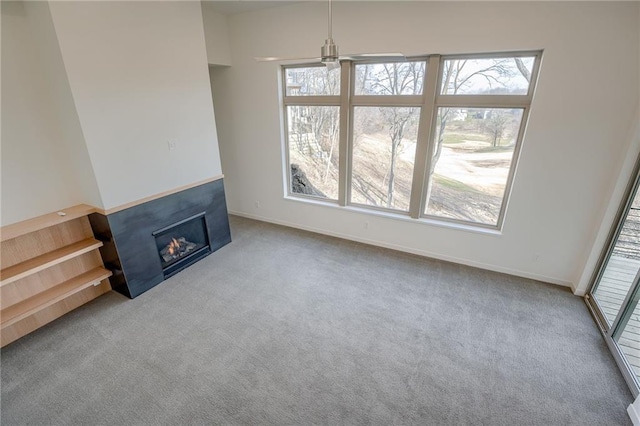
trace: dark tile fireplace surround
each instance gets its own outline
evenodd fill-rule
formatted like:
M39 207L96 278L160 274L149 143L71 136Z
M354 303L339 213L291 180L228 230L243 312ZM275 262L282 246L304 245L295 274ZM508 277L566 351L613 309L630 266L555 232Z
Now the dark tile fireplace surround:
M131 298L135 297L157 285L169 277L229 243L231 239L224 191L223 180L219 179L150 201L110 214L104 215L97 213L90 215L89 219L95 235L105 243L100 250L106 267L113 272L111 282L113 289Z

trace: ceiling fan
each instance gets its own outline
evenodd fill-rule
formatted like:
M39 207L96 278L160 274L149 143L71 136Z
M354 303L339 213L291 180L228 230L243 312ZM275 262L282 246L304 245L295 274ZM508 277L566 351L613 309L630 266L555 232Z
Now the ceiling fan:
M320 57L300 57L296 58L278 57L254 57L255 60L261 62L277 61L300 60L318 60L326 65L329 70L339 68L341 60L359 60L374 59L382 61L397 61L406 59L402 53L373 53L355 54L339 55L338 47L334 42L332 38L332 0L328 0L328 36L321 48Z

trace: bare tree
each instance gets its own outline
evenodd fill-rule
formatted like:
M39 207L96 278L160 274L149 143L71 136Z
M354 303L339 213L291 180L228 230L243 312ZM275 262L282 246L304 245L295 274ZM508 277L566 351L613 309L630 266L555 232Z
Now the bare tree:
M389 126L388 132L391 142L391 152L387 183L387 188L386 207L391 208L394 204L394 194L395 176L397 160L399 155L402 151L402 145L406 128L410 124L415 121L416 115L416 109L412 108L381 108L383 115Z
M514 59L516 66L521 74L526 80L528 82L530 82L531 76L531 74L529 70L522 60L522 58L516 57Z
M364 89L366 85L370 85L370 91L376 94L385 95L413 95L422 93L422 89L424 77L424 62L385 63L375 68L364 67L365 71L361 79ZM379 111L384 119L384 123L388 126L388 133L391 143L389 167L386 176L386 207L390 208L394 207L394 192L396 173L397 159L402 150L402 145L407 127L415 123L418 109L414 108L390 107L380 107Z
M443 76L442 95L455 95L465 88L474 77L479 77L483 78L489 83L489 87L500 84L499 76L510 75L510 68L508 64L509 59L496 59L489 65L468 73L465 72L465 68L468 64L468 60L457 60L445 61ZM429 174L431 176L440 157L444 139L445 129L452 110L449 108L441 108L439 117L440 121L437 134L438 136Z
M487 131L492 139L492 147L496 147L500 145L500 141L503 136L510 119L508 115L505 111L501 110L494 110L490 112L490 117L484 120L484 126Z
M499 89L503 84L503 78L509 78L514 76L513 63L511 58L494 59L486 65L468 72L469 68L469 61L462 59L445 61L443 72L442 95L455 95L461 93L470 83L475 78L485 79L491 89L495 87ZM455 110L448 108L439 108L438 125L434 150L429 169L429 179L431 180L436 166L442 153L445 131L448 121ZM531 76L529 70L521 58L513 58L518 71L529 83ZM498 126L498 121L494 121L493 146L496 146L504 131L507 120L505 117L502 127ZM426 202L428 206L430 200L432 185L429 185L426 196Z

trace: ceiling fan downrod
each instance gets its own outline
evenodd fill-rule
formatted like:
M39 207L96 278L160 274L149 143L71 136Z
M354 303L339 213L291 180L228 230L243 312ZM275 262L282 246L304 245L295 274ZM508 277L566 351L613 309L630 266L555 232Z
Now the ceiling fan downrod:
M328 38L326 39L324 44L321 48L321 62L325 63L328 62L334 62L338 61L339 55L338 50L338 46L334 42L332 38L332 0L328 0Z

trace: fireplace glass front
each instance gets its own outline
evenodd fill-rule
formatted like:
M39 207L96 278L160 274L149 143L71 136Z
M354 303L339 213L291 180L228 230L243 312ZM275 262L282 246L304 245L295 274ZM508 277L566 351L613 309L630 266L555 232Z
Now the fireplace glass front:
M156 231L152 233L155 238L157 248L165 278L171 276L207 255L211 253L205 217L205 212L188 218Z

